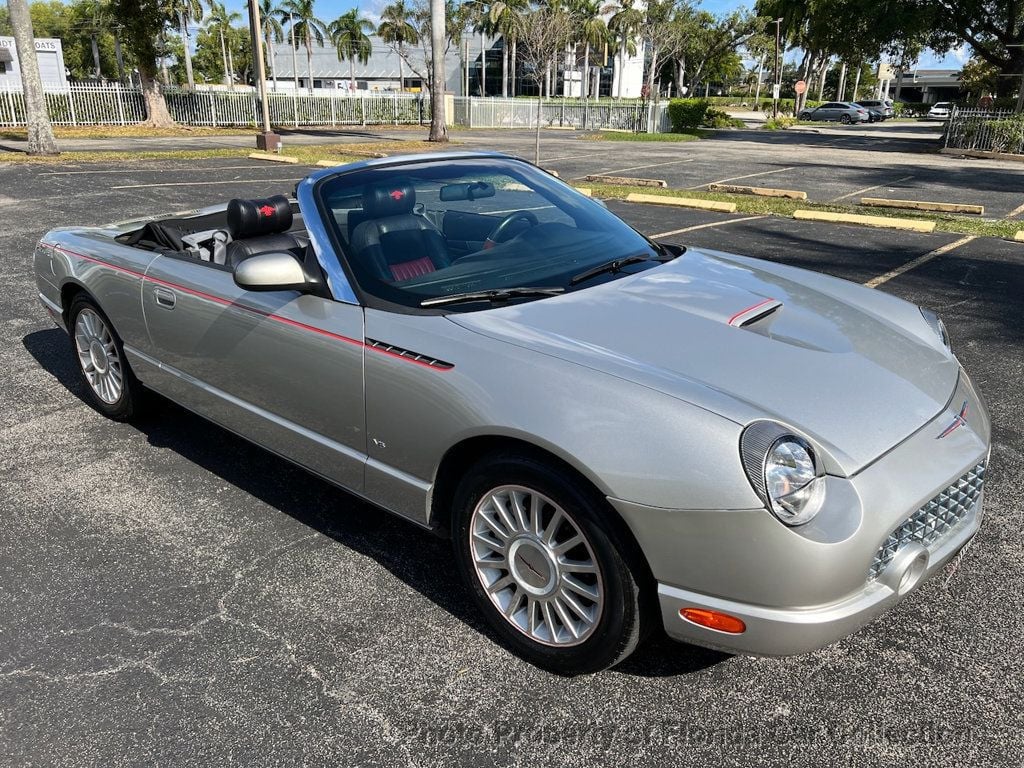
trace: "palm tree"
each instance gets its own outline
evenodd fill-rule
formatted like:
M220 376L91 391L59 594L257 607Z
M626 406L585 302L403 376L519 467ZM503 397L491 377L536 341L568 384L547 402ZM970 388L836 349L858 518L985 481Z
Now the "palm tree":
M263 36L268 58L270 59L273 84L273 90L277 91L276 57L273 44L283 42L283 29L280 19L282 15L286 15L279 6L275 4L274 0L259 0L260 16Z
M166 0L165 11L168 16L177 20L178 28L182 38L184 51L184 62L187 82L190 89L194 89L195 85L192 63L188 25L190 21L201 19L203 15L203 8L200 0Z
M300 37L304 40L307 54L307 65L308 87L311 94L313 91L312 52L314 39L320 47L324 46L325 37L329 36L325 23L315 16L314 0L285 0L281 7L284 12L289 14L293 39Z
M393 3L385 7L381 14L381 21L377 29L377 35L397 51L399 59L399 70L400 90L404 90L404 76L403 63L405 55L405 45L410 44L415 44L419 42L419 34L412 22L415 13L406 5L405 0L397 0Z
M591 48L600 49L608 42L608 28L602 16L600 0L574 0L570 11L575 20L579 41L584 44L584 57L583 76L581 84L581 98L588 98L590 94L590 54Z
M332 42L336 49L339 62L347 59L350 64L350 89L355 90L354 63L357 59L363 65L368 63L372 50L372 44L369 36L373 31L373 25L369 20L360 17L360 12L356 7L340 16L329 25L328 29Z
M219 3L214 0L210 0L210 13L204 22L208 29L214 30L218 33L221 44L225 83L232 89L234 85L234 77L233 58L230 46L225 44L225 32L229 39L234 31L234 25L241 21L241 14L235 11L228 11L223 3Z
M480 76L480 96L486 96L486 35L493 31L493 24L490 18L490 11L486 0L468 0L462 7L466 9L467 19L473 30L480 34L480 59L481 63Z
M528 12L529 8L529 0L494 0L490 6L488 14L491 29L500 33L503 39L502 80L502 96L506 98L509 94L510 69L512 73L511 80L514 84L514 73L516 53L516 40L517 20L520 14ZM514 85L512 89L514 96Z
M615 36L617 52L619 56L618 83L618 98L622 98L625 64L626 55L636 55L635 35L643 22L643 13L634 7L634 0L617 0L617 3L606 7L605 12L614 11L608 23L608 29Z

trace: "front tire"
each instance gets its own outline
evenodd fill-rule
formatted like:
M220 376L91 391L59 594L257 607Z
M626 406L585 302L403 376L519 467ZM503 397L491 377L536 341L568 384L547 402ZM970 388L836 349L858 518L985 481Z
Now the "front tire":
M72 347L89 402L102 414L116 421L128 421L136 415L143 390L127 364L121 340L107 317L91 299L81 294L72 301L68 314L68 325Z
M481 611L505 644L531 663L560 674L574 675L600 671L623 660L637 647L647 628L641 607L641 569L630 562L608 522L611 511L602 497L569 472L532 457L511 454L491 457L477 464L460 483L454 496L453 539L457 563Z

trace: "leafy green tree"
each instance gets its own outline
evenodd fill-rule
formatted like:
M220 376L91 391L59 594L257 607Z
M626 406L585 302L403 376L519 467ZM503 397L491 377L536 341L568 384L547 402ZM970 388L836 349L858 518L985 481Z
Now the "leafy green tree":
M991 63L978 58L972 58L964 64L960 74L961 89L968 97L976 99L989 94L996 92L998 86L999 74L998 68Z
M275 91L277 90L277 73L275 49L273 44L282 42L284 35L281 18L288 15L272 0L259 0L261 27L261 33L266 51L265 60L269 62Z
M493 0L488 9L488 16L491 29L501 35L503 40L502 79L502 96L507 97L510 93L510 73L514 65L515 58L516 22L517 16L529 10L529 0Z
M588 98L591 94L590 54L592 49L601 51L609 42L609 30L601 12L602 10L600 0L572 0L569 6L569 12L573 20L577 34L577 43L582 43L584 47L583 74L581 85L581 98Z
M364 65L368 63L372 52L372 43L369 35L373 33L373 26L371 22L361 16L358 8L354 8L340 16L328 26L331 41L336 50L339 62L348 60L350 65L350 87L354 90L356 86L354 74L354 64L357 60Z
M168 16L176 20L179 33L182 40L182 59L184 63L186 80L189 88L194 88L195 84L191 56L189 31L188 26L190 21L202 19L203 9L200 0L166 0Z
M418 30L414 24L414 11L402 0L397 0L384 8L381 14L381 20L377 30L377 35L394 49L399 57L399 70L400 90L404 90L404 76L403 63L407 60L406 46L418 43L420 38Z
M235 79L234 74L233 48L229 43L234 34L235 25L241 22L242 18L240 13L228 10L224 3L220 3L215 0L210 0L210 12L203 25L219 38L222 56L223 72L223 83L233 89Z
M301 38L304 42L307 54L307 63L308 85L311 94L313 91L312 53L314 40L320 47L324 45L325 38L329 37L326 24L315 15L315 0L285 0L281 7L282 11L288 14L291 20L291 29L296 39Z
M626 55L637 55L636 37L644 22L644 13L635 6L635 0L618 0L604 8L605 12L613 13L608 22L608 28L615 42L615 49L619 57L618 80L618 98L622 99Z
M155 80L158 69L158 41L170 21L164 0L112 0L112 7L122 31L124 45L133 56L138 68L147 112L147 123L156 127L166 127L175 124L168 111L163 94Z

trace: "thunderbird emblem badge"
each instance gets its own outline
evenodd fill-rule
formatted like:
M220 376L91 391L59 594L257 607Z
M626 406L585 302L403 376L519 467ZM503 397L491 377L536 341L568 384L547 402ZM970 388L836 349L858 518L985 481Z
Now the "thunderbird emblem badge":
M937 437L937 439L943 439L960 427L966 425L967 421L966 419L968 412L968 402L964 401L960 410L953 420Z

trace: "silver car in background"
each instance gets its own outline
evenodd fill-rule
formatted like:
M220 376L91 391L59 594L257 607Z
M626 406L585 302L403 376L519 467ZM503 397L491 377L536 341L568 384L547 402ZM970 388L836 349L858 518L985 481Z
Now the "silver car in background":
M836 121L846 124L865 122L870 122L870 116L866 108L847 102L828 102L813 109L800 111L799 120L810 121Z
M598 203L524 161L484 152L381 159L319 171L299 182L294 200L279 196L106 226L57 228L44 235L33 253L39 300L71 338L71 350L94 407L113 419L132 419L153 390L346 490L452 540L454 565L498 637L528 661L564 674L592 672L620 662L657 626L677 640L741 653L775 655L803 653L840 639L893 606L958 553L979 529L991 427L979 394L952 352L944 327L933 313L879 291L773 262L649 241Z

